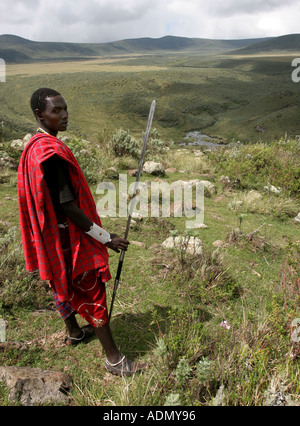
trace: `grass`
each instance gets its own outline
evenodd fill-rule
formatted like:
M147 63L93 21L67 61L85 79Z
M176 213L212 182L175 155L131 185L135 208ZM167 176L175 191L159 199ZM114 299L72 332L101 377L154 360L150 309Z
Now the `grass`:
M255 189L231 187L219 180L222 170L217 153L195 157L193 149L178 151L176 147L163 154L152 153L168 167L176 167L177 171L167 174L164 179L168 182L193 179L209 179L215 184L217 193L205 197L205 222L207 229L193 230L193 234L203 241L205 255L192 257L180 250L170 251L163 249L161 243L174 232L185 235L185 218L145 218L130 230L131 247L126 254L111 325L117 344L128 357L145 360L150 366L148 371L134 378L116 378L104 370L105 357L97 339L75 348L65 346L63 342L65 334L63 323L54 306L50 290L36 275L26 273L20 241L15 170L2 167L0 193L0 261L1 267L0 290L1 299L0 314L7 323L7 340L25 342L28 350L20 351L12 347L0 353L1 365L29 366L68 372L73 378L72 405L79 406L161 406L165 405L198 406L222 405L233 406L260 406L273 401L277 393L281 392L290 405L299 403L299 345L291 339L291 321L300 317L299 256L298 226L293 221L293 215L300 211L299 197L286 186L278 197L262 191L266 176L262 173L255 182ZM114 157L108 143L113 134L107 129L99 136L98 147L94 144L85 145L90 154L83 157L78 154L85 143L73 139L70 144L89 179L92 191L97 202L96 188L99 181L108 178L97 173L112 165L125 174L127 168L136 168L138 160L130 157ZM103 218L103 227L122 236L126 226L126 218ZM116 253L110 252L111 273L115 276L119 259ZM0 385L0 406L9 405L7 390ZM283 150L283 162L290 157L291 144L285 144ZM224 172L235 167L235 159L233 155ZM10 150L7 143L1 147L17 158L19 154ZM112 282L107 287L108 302L112 295ZM212 244L217 240L224 242L219 249ZM142 181L157 179L143 174ZM136 246L133 241L143 242L145 247ZM136 178L128 177L128 186ZM230 328L220 326L225 320ZM252 154L260 147L254 144ZM110 178L117 185L117 180Z

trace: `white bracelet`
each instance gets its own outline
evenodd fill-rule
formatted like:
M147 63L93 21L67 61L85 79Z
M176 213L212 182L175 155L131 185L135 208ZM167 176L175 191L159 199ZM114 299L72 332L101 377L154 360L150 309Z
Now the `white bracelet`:
M94 222L90 229L90 231L86 232L90 236L103 244L107 244L106 243L111 241L111 237L109 233L96 224Z

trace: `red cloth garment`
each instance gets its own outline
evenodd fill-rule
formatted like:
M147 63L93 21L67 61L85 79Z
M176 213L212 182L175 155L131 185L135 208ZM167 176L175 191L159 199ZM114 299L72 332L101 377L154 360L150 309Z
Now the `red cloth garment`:
M96 328L104 326L108 321L108 315L106 299L105 281L110 280L110 275L99 270L90 270L78 276L73 280L71 275L72 263L72 256L71 252L68 227L59 229L60 237L62 245L67 272L69 297L69 302L59 302L57 299L57 294L53 291L56 305L61 315L64 320L70 316L74 311L81 315L89 324ZM55 282L51 280L50 284L53 289L57 286Z
M62 248L57 220L52 201L44 176L43 162L55 155L66 161L69 167L69 173L75 193L76 198L75 203L93 222L101 226L101 221L97 213L95 204L87 182L74 156L68 147L57 138L47 134L37 133L26 146L21 157L18 170L18 186L20 225L27 272L39 270L41 279L55 282L55 291L60 302L69 300L67 272ZM108 262L108 252L106 246L98 242L77 227L72 221L68 219L68 224L72 257L72 268L71 273L72 279L90 270L98 270L110 276Z

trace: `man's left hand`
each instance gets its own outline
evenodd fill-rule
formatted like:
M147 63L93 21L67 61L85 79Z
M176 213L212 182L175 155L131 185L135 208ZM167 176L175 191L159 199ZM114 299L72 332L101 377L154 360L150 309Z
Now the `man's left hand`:
M107 247L113 250L118 253L122 250L127 251L129 243L129 241L123 238L122 238L115 234L111 234L111 241L105 244Z

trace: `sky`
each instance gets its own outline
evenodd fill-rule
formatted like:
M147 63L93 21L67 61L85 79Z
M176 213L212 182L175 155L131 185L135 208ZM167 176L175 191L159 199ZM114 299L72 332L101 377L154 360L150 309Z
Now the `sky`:
M0 0L0 34L14 34L35 41L89 42L98 43L134 38L146 37L157 38L169 35L185 37L220 39L238 39L268 37L278 36L287 34L300 33L300 0L58 0L53 2L42 0Z

